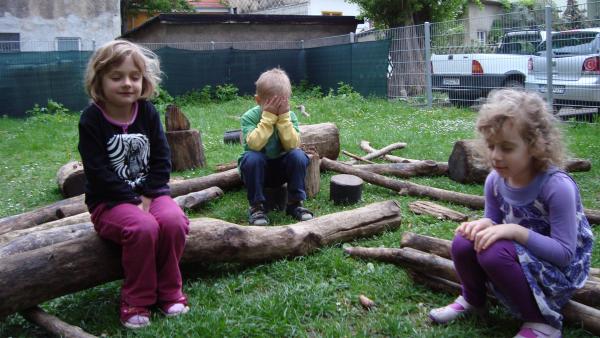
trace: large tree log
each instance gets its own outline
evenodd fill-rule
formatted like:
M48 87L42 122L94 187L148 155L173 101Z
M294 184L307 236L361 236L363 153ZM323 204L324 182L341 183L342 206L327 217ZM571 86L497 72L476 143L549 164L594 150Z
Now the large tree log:
M400 180L391 179L381 175L364 171L353 166L347 165L327 159L322 159L321 164L321 168L327 170L331 170L336 172L354 175L360 177L367 182L388 188L399 192L400 194L419 197L429 197L433 199L446 201L476 209L484 209L484 197L482 196L461 193L422 185ZM585 208L584 212L590 224L600 224L600 210L590 209Z
M204 218L192 220L183 257L181 263L208 262L234 262L251 263L308 254L323 246L354 239L358 237L374 235L399 226L401 221L399 205L394 201L386 201L368 205L361 208L323 216L308 221L286 226L263 227L255 226L242 226L215 219ZM60 296L85 289L120 278L122 274L119 251L115 245L101 239L90 229L89 233L77 239L13 255L3 258L0 267L0 318Z
M412 233L405 233L402 238L401 247L414 249L422 252L434 254L436 257L440 257L451 260L450 247L451 249L451 241ZM576 291L573 296L573 299L584 304L595 307L600 307L600 283L595 279L588 279L584 287Z
M355 168L382 175L391 175L402 178L408 178L416 176L434 176L445 175L447 168L440 166L437 162L429 160L422 161L411 163L402 163L380 164L354 165Z
M314 148L321 158L325 157L334 160L338 158L340 151L339 131L334 123L320 123L322 124L300 125L301 142L304 147Z
M32 233L40 232L46 230L74 224L89 222L91 221L90 219L91 215L87 212L67 217L54 221L45 223L32 227L18 230L10 231L0 235L0 246L7 242L11 241L16 238Z
M56 180L60 191L63 197L67 198L79 195L84 193L85 177L82 163L77 161L71 161L61 167L58 171Z
M58 318L47 313L37 306L21 311L21 315L27 320L43 328L47 331L59 337L72 338L94 338L97 337L84 331L79 327L71 325L62 321Z
M7 217L0 219L0 234L15 230L24 229L66 217L86 212L87 208L84 202L84 195L80 195L75 197L59 201L47 206L17 215ZM236 168L231 170L191 179L174 182L170 183L171 192L171 196L175 197L216 186L224 190L240 187L242 182Z
M481 158L480 151L477 150L478 140L460 140L455 143L451 154L448 161L449 170L448 173L450 178L458 182L465 183L484 183L487 176L491 169L484 159ZM580 171L588 171L592 168L589 160L576 159L568 159L564 164L564 169L569 172Z
M421 274L431 275L457 283L460 282L455 271L451 260L410 248L396 249L384 248L347 247L343 251L353 257L356 257L386 262L408 268ZM600 321L600 310L584 305L583 301L594 302L588 299L578 299L574 296L573 298L579 306L571 307L569 311L574 311L578 323L585 320ZM600 328L600 325L588 323L588 327ZM600 330L593 333L600 335ZM588 316L592 313L592 317Z

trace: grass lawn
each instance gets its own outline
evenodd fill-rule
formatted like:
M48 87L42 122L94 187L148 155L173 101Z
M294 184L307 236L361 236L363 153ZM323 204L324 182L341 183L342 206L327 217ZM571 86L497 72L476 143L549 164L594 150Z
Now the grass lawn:
M500 307L493 307L485 320L468 319L446 326L432 326L427 319L429 309L450 302L456 295L437 293L413 282L402 268L389 264L357 260L344 256L341 244L324 248L309 256L280 260L261 265L213 264L207 262L186 276L184 288L191 302L192 311L181 318L170 319L154 314L151 327L134 332L123 328L118 321L119 281L46 302L43 307L52 314L95 335L157 337L221 336L288 336L483 337L512 337L521 324ZM360 155L359 140L368 140L376 149L400 140L408 143L407 148L394 152L401 157L447 161L455 140L473 137L476 114L472 111L450 108L421 109L380 99L364 99L350 95L318 98L295 96L292 103L305 105L311 117L298 116L303 124L335 122L340 131L341 148ZM0 217L20 213L61 199L54 177L58 168L66 162L79 159L77 148L77 114L39 115L23 120L0 118ZM335 206L328 200L330 173L323 173L320 194L305 204L319 216L381 201L394 199L402 206L403 224L399 229L370 238L356 240L349 245L398 247L402 233L409 231L451 239L456 223L411 214L407 206L415 198L401 197L387 189L365 183L362 202L355 206ZM182 107L194 127L201 131L208 164L206 168L172 174L179 177L189 178L212 173L216 164L236 160L241 151L240 145L225 145L222 141L224 130L239 129L239 116L254 104L252 98L239 98L225 103L189 104ZM572 174L579 183L585 207L600 209L600 124L563 124L568 146L573 156L590 159L593 163L591 172ZM247 224L245 190L229 191L199 212L190 213L189 217L208 216L239 224ZM0 337L43 336L44 332L27 323L19 316L13 315L0 322ZM417 183L473 194L482 194L483 185L462 185L443 177L411 179ZM378 303L374 311L365 312L357 301L361 293ZM590 335L577 327L565 326L564 337L585 337ZM275 213L270 216L274 226L295 223L290 217ZM477 218L482 213L460 206L445 204ZM600 255L596 246L593 257L593 266L600 266Z

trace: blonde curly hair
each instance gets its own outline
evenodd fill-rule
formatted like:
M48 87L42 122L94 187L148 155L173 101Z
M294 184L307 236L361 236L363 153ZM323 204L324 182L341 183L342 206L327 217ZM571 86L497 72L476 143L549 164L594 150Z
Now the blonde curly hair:
M529 147L529 151L533 158L534 169L538 172L547 170L550 165L562 166L565 154L561 131L558 127L556 118L551 114L545 101L536 93L510 89L492 91L480 109L476 125L476 129L480 136L479 148L489 163L490 155L487 146L488 140L495 137L509 121L517 128L520 135Z
M114 40L107 43L94 52L88 63L85 78L85 88L88 95L95 101L99 102L105 100L104 94L102 90L102 78L106 74L114 67L118 66L124 61L126 57L131 56L135 65L142 71L142 91L141 98L151 98L156 94L157 88L161 80L160 62L158 56L153 52L141 46L126 40Z
M256 87L256 95L263 99L267 99L277 95L290 98L292 92L290 79L285 71L280 68L273 68L262 73L255 83Z

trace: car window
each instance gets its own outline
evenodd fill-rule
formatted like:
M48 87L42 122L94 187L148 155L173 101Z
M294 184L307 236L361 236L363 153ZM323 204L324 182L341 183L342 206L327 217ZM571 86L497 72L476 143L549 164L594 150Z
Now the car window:
M500 47L498 49L497 53L502 54L520 54L525 55L532 54L536 51L536 47L541 41L539 33L537 34L509 35L503 37Z
M572 55L582 55L594 53L594 48L597 44L596 39L599 33L595 32L563 32L552 35L552 45L553 53L557 55L563 55L567 54ZM544 52L547 44L543 43L538 46L538 52Z

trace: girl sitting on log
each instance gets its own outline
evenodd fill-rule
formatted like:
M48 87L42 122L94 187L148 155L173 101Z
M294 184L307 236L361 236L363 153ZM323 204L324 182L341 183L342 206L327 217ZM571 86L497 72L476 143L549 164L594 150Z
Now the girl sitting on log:
M189 221L183 212L170 196L168 184L171 170L170 152L158 113L152 104L146 99L154 95L160 79L159 59L153 52L124 40L116 40L108 43L100 48L92 55L87 68L85 83L86 90L94 102L82 113L79 124L79 148L86 176L85 197L95 229L101 237L121 245L124 282L121 291L120 320L126 328L140 328L150 324L150 306L155 305L167 316L176 316L189 311L186 298L182 292L182 280L179 268L179 261L183 252Z
M560 132L544 101L536 94L512 90L502 90L492 93L481 109L476 125L481 141L487 145L486 156L494 170L488 176L485 183L485 218L460 224L452 244L452 258L462 285L462 295L449 305L432 310L428 316L436 323L447 323L464 314L485 312L486 284L491 288L499 300L525 322L515 337L560 337L562 324L561 308L565 305L575 290L583 286L589 273L593 236L590 226L584 214L578 187L569 175L558 169L563 155L563 148Z

